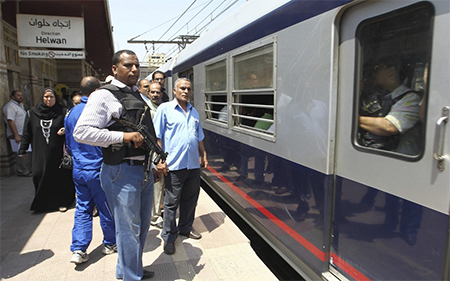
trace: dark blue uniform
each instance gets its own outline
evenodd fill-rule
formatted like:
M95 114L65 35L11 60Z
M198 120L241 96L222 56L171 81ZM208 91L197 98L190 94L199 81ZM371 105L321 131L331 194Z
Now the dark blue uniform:
M95 205L99 212L100 222L104 237L103 242L106 245L116 245L115 232L115 226L105 194L101 187L99 176L101 166L103 161L101 148L79 143L75 141L72 135L75 126L86 104L88 98L83 96L80 104L71 109L65 120L66 145L73 156L73 178L75 185L77 195L75 216L74 221L74 227L72 233L72 244L70 248L72 252L78 250L86 251L92 239L92 213Z

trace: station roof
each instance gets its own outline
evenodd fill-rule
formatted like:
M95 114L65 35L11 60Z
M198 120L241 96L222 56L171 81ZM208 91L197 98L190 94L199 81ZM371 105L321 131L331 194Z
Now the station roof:
M114 53L114 47L111 28L109 8L107 0L91 0L81 1L73 0L69 1L65 0L50 0L46 1L36 0L19 1L7 0L1 4L2 6L2 16L4 21L16 28L16 14L32 14L56 16L84 17L86 59L94 68L99 73L101 81L111 73L111 59Z

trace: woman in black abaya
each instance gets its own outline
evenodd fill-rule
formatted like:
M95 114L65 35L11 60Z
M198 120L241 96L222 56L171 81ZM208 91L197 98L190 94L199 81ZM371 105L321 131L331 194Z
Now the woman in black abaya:
M56 101L56 94L54 89L50 88L46 88L43 92L41 103L28 111L19 150L18 151L19 157L23 156L30 143L32 147L32 158L33 180L35 188L35 196L30 209L38 212L45 211L59 210L62 212L66 211L69 206L73 204L75 197L75 191L72 176L72 171L64 168L59 168L63 156L64 134L64 123L65 111Z

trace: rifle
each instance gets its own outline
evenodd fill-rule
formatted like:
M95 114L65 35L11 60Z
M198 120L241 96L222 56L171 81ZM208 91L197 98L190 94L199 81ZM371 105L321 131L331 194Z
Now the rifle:
M142 147L145 150L151 152L155 152L158 156L153 160L153 164L157 165L161 159L161 163L165 163L168 153L163 151L161 147L158 144L155 137L149 132L147 127L145 124L141 124L141 123L137 125L133 123L126 120L115 118L113 118L113 120L120 123L125 126L130 128L138 132L144 137L144 141Z

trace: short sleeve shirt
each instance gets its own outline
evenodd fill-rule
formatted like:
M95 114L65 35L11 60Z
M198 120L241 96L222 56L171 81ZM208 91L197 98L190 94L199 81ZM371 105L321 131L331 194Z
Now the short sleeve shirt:
M391 122L402 134L413 127L416 123L420 121L419 113L420 109L420 105L421 97L410 89L404 85L401 85L390 94L392 99L394 99L400 95L406 92L410 91L410 93L406 94L403 98L398 101L392 106L391 110L385 118Z
M3 108L3 113L5 122L7 123L7 120L13 120L17 128L19 135L22 135L25 120L26 114L26 112L23 106L23 104L16 102L18 101L10 100ZM7 135L8 137L13 135L13 134L8 125L7 128Z
M199 115L196 109L188 102L186 114L175 99L169 102L163 103L158 108L153 121L157 138L162 140L162 147L165 152L168 152L167 163L170 170L195 169L200 168L199 153L199 144L204 138L204 133L200 121Z

